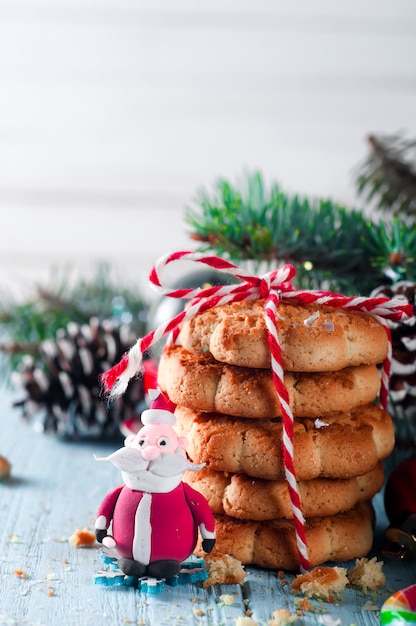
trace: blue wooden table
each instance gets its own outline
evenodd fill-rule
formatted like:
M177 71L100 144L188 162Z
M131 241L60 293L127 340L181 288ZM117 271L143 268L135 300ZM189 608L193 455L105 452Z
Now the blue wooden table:
M98 546L89 549L75 548L67 541L75 529L93 525L96 509L103 496L120 481L119 472L112 465L95 462L93 455L104 456L121 445L121 441L105 442L92 441L70 442L36 432L32 426L23 421L17 410L11 408L11 396L3 389L0 399L1 430L0 439L0 454L8 458L12 465L12 478L0 482L0 625L14 626L19 624L43 626L88 625L112 626L125 624L158 625L236 625L236 620L250 610L252 619L262 626L267 626L274 610L286 607L294 614L296 601L288 586L283 585L275 573L249 568L244 585L216 586L206 590L197 583L164 588L161 593L151 594L129 587L109 587L93 583L102 563ZM354 590L346 590L343 601L335 604L315 602L316 612L308 611L298 618L297 624L379 625L379 609L386 598L395 591L416 582L416 560L406 564L386 559L384 569L387 576L387 586L380 593L364 594ZM387 524L380 494L375 499L378 520L373 554L380 558L381 535ZM230 605L224 601L224 596L233 596L234 602ZM22 570L27 577L19 577L15 570Z

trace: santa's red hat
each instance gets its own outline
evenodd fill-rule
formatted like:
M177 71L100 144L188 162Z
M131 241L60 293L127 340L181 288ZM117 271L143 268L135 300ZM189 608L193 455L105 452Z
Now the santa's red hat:
M141 416L141 420L144 425L159 423L171 424L171 425L175 424L176 420L174 413L176 406L160 389L149 389L148 394L151 400L150 408L142 412Z

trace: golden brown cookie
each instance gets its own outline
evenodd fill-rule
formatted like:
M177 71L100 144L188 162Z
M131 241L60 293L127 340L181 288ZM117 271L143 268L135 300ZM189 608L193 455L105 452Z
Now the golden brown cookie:
M248 368L227 365L205 357L192 354L180 346L174 345L165 349L160 361L158 373L158 383L173 402L200 411L213 411L233 416L253 418L272 418L281 416L280 405L270 369ZM376 365L363 365L330 372L303 373L295 372L285 372L284 381L289 394L291 408L294 416L305 417L320 417L340 411L347 411L367 404L376 398L380 387L380 378Z
M381 363L387 355L388 343L385 330L381 324L369 314L316 305L303 306L292 304L280 304L277 313L278 335L283 355L283 369L289 371L331 371L364 364L374 364ZM215 307L199 314L192 319L184 323L180 335L180 341L188 351L201 355L210 353L216 360L238 366L257 368L270 368L270 353L263 316L264 300L252 302L237 302Z
M186 471L184 477L185 481L205 496L213 513L226 515L234 518L259 521L293 517L288 488L286 481L269 481L262 479L255 479L244 474L230 474L205 468L197 472ZM359 503L370 499L382 488L384 480L383 464L379 462L374 469L364 475L346 479L317 478L312 480L299 482L298 487L302 505L302 510L305 517L327 516L351 509Z
M326 416L323 425L318 421L307 418L296 419L294 425L294 463L298 480L309 480L320 477L337 478L348 478L365 474L373 469L379 461L389 455L394 446L394 430L391 416L373 403L352 411ZM233 418L216 413L200 413L184 407L177 407L175 413L177 419L176 428L181 435L186 435L190 443L186 450L195 463L206 463L209 469L234 473L245 473L250 476L272 480L282 480L284 476L282 454L282 420L257 420Z
M299 568L294 526L292 520L256 521L237 520L226 516L215 516L216 526L216 549L232 556L245 565L254 565L264 568L281 569L292 571ZM370 503L365 502L347 512L332 516L311 518L306 520L306 539L311 567L330 561L343 561L366 556L372 546L373 536L374 512ZM200 543L196 550L196 554L203 556Z

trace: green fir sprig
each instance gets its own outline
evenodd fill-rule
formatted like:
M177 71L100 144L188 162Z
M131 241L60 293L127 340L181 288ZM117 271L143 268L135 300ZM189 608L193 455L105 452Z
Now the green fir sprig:
M185 213L185 219L190 229L190 237L200 243L199 251L210 251L238 262L249 260L259 265L266 264L268 268L291 262L297 269L296 285L303 288L327 288L349 294L366 294L393 275L401 278L415 276L413 252L415 248L416 233L396 217L389 222L371 220L360 211L349 209L329 199L311 199L286 193L276 182L267 190L260 171L245 176L242 183L237 186L225 179L219 179L212 190L203 189L199 191L193 204Z

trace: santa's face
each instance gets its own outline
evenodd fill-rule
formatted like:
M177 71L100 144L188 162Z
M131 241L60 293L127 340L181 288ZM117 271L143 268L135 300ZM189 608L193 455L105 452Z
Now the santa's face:
M180 483L185 470L200 470L204 465L195 465L187 460L184 449L188 443L186 438L178 437L173 428L165 424L143 426L137 435L128 437L125 442L125 447L118 450L111 455L100 460L105 460L109 461L121 470L124 482L131 489L153 493L165 493L172 490Z
M184 450L188 442L183 438L178 436L170 425L164 424L158 424L157 426L153 425L144 426L133 439L127 439L125 445L139 450L143 458L150 461L158 458L164 455L175 452L179 449Z

